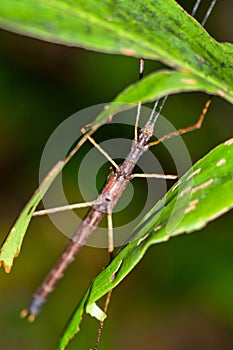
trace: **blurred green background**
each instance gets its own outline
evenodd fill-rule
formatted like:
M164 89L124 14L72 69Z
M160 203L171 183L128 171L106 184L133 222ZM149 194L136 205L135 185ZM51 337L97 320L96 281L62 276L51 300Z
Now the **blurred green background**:
M233 348L233 244L232 225L233 213L229 212L200 232L175 238L166 243L152 247L140 264L114 292L99 349L149 349L172 350L199 349L212 350ZM91 52L43 42L1 30L0 35L0 69L1 85L0 102L1 124L0 130L1 198L1 241L5 237L16 217L38 184L38 170L42 151L47 140L54 129L66 118L77 111L89 106L110 101L120 91L138 78L138 61L133 58ZM53 225L47 217L32 220L20 257L16 260L11 275L6 275L1 268L0 329L0 350L43 349L53 349L65 323L91 280L109 260L105 249L84 248L54 292L36 321L32 324L19 318L19 313L26 305L35 289L68 240ZM218 98L214 98L202 130L183 136L194 162L215 146L233 136L232 106ZM170 97L162 114L178 128L191 124L196 121L206 99L206 95L194 93ZM208 31L218 40L231 42L233 38L232 19L233 4L226 0L221 0L217 5L207 24ZM96 320L86 316L79 336L72 341L69 349L89 349L94 346L98 324ZM145 74L161 66L155 62L146 62ZM179 1L188 11L194 1ZM206 3L198 14L201 19Z

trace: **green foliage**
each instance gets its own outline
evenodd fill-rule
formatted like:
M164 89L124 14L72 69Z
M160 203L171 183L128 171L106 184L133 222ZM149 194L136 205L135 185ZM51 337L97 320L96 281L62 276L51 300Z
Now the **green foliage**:
M195 164L169 191L164 198L157 203L141 222L131 235L133 238L129 244L117 255L105 269L98 274L85 294L72 318L69 322L66 328L58 346L59 350L64 350L69 341L79 330L80 324L84 310L89 313L90 305L94 304L110 290L116 287L129 273L143 257L147 250L151 245L169 240L171 237L201 229L209 222L215 219L233 207L232 165L233 149L233 138L217 147Z
M9 0L0 2L0 27L48 41L114 54L120 54L146 58L160 61L174 69L170 71L165 70L155 73L128 87L113 100L120 104L110 104L96 119L92 125L91 133L110 116L125 108L130 108L130 104L140 102L148 102L168 94L184 91L202 91L220 96L233 103L233 73L232 66L233 49L230 43L218 43L191 17L173 0L142 1L124 0L113 1L109 0L98 2L92 0L82 1L68 0L40 1L28 0ZM65 331L57 348L64 349L72 337L79 331L79 327L84 311L103 319L103 314L95 303L104 295L119 284L142 258L149 247L153 244L168 240L171 237L185 232L189 233L202 228L209 222L232 208L233 203L232 172L233 145L231 140L219 146L198 162L182 178L146 216L132 234L134 238L95 279L85 294ZM0 258L6 271L10 271L14 257L19 254L24 236L34 212L41 198L48 188L67 160L65 160L55 166L39 189L35 193L16 222L2 248Z
M101 124L108 118L123 110L132 108L132 104L136 104L140 101L144 103L153 101L157 98L170 94L187 91L203 91L210 94L218 94L218 88L203 79L198 77L193 74L174 71L167 71L163 70L149 75L142 80L129 86L123 91L107 106L103 112L99 114L92 124L92 127Z
M110 53L116 53L159 60L172 67L192 73L219 89L218 94L232 101L233 88L232 84L233 78L232 57L223 50L222 46L209 36L207 32L173 0L142 1L126 0L120 0L116 1L108 0L97 2L93 0L71 1L67 0L57 0L51 1L41 0L37 1L33 0L9 0L0 2L0 26L15 31L46 40L61 43L72 46L80 46L87 49Z
M32 217L35 210L44 194L45 194L50 186L57 175L63 168L64 162L60 161L51 170L39 187L35 192L32 197L26 205L19 217L16 221L9 234L7 238L3 244L0 253L0 262L4 267L5 271L9 273L12 267L14 258L18 256L20 252L23 240Z

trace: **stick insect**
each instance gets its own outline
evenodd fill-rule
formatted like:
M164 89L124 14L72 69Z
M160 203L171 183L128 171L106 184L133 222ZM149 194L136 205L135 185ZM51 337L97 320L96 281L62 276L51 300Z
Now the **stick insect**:
M158 144L172 137L186 133L200 128L207 111L210 104L210 98L206 103L198 120L194 125L181 129L166 135L156 141L150 141L156 122L168 96L166 96L161 100L156 100L151 115L142 129L138 130L141 107L141 103L138 104L134 132L134 137L129 154L120 166L111 158L109 154L100 147L90 135L87 135L87 139L103 154L112 165L112 169L101 192L93 202L81 203L69 206L37 211L33 214L36 216L53 213L64 210L78 208L91 207L79 227L55 264L35 293L31 301L25 310L21 313L22 317L28 316L29 321L33 321L36 316L40 311L48 296L54 289L57 283L62 277L65 271L75 258L90 236L97 227L104 216L107 215L108 229L108 250L111 257L114 249L112 215L113 209L117 203L129 182L138 177L151 178L176 179L177 175L141 174L137 174L133 173L136 163L149 148ZM204 26L217 0L213 0L208 9L201 24ZM201 0L197 0L191 14L194 16L200 4ZM144 60L140 58L140 79L143 75ZM85 129L82 129L83 133L85 133Z

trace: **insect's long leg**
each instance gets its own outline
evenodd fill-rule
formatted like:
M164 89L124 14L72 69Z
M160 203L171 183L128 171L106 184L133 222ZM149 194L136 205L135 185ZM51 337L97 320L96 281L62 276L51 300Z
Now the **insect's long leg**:
M110 209L107 214L108 228L108 251L111 257L111 255L114 249L114 245L113 232L113 225L112 216L112 212Z
M169 180L170 178L170 180L177 179L178 176L177 175L173 175L157 174L147 174L135 173L130 176L131 179L138 178L152 178L165 179Z
M141 111L141 107L142 105L141 101L139 101L137 107L137 111L135 123L134 132L134 140L138 140L138 128L140 115ZM144 60L142 57L140 60L139 66L140 64L139 69L139 79L140 81L143 77L144 69Z
M53 214L59 212L71 210L80 208L89 207L90 207L95 204L98 204L96 200L90 202L80 203L69 205L52 208L43 210L35 211L33 214L33 216L42 216L48 214ZM106 151L99 145L96 142L90 135L87 135L87 139L98 149L113 166L117 169L120 167L116 164L116 163Z
M53 214L58 212L76 209L81 208L90 207L95 204L97 204L97 202L95 199L94 201L82 203L80 203L68 205L52 208L41 210L35 211L33 214L33 216L40 216L44 215Z
M108 249L110 260L111 261L113 257L114 244L113 239L113 227L112 216L112 212L109 208L108 211L107 215L108 223ZM98 329L97 337L95 345L93 350L98 350L98 348L100 341L103 329L104 323L104 321L100 321ZM109 290L105 301L104 310L105 315L107 312L111 297L112 293L112 288L111 290Z
M104 321L100 321L99 327L98 329L98 333L96 342L93 350L98 350L98 348L100 341L101 336L103 329ZM104 313L106 314L107 312L111 297L112 291L112 289L108 292L104 307Z
M211 98L209 98L206 103L198 120L194 125L189 126L185 128L179 129L176 131L170 133L157 140L157 141L151 142L147 145L150 147L158 144L164 141L173 137L193 131L200 128L203 122L203 121L208 109L211 102Z
M119 167L116 163L106 151L98 144L96 142L91 136L89 136L87 137L90 142L104 155L109 162L111 162L111 163L117 170Z

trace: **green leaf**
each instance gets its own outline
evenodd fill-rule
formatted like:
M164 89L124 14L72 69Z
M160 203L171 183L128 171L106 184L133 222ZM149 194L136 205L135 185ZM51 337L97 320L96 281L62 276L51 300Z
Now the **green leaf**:
M144 103L153 101L158 98L171 94L188 91L202 91L212 95L218 95L218 89L211 84L198 77L188 73L173 71L168 71L164 70L162 71L156 72L149 75L143 79L131 85L121 92L111 103L107 104L104 111L98 115L91 125L91 126L100 125L108 118L123 110L131 108L133 104L137 104L140 101ZM233 98L224 97L231 102L233 102Z
M132 234L132 239L128 245L124 248L119 253L106 268L99 273L88 290L88 298L86 298L86 294L76 310L73 317L67 326L58 346L58 350L64 350L69 340L78 332L81 318L77 316L83 312L84 304L86 309L91 305L96 302L110 290L116 287L128 274L142 258L149 247L153 244L165 241L174 236L184 233L190 233L203 227L208 223L228 211L233 207L233 185L232 180L233 170L233 138L217 147L194 165L169 191L163 200L159 201L149 213L144 218Z
M225 52L229 54L233 60L233 44L229 43L221 43L221 46Z
M2 245L0 252L0 267L2 264L4 268L7 273L10 272L13 264L14 258L18 256L21 249L22 243L27 229L32 218L34 212L40 201L45 194L56 177L84 143L87 139L96 129L94 126L91 130L82 137L70 152L64 160L61 160L56 163L43 180L40 185L22 211L8 235Z
M9 273L12 267L14 258L18 256L25 234L35 210L44 194L45 194L54 179L64 166L64 161L59 161L51 170L45 178L38 189L35 192L32 197L26 205L19 216L7 237L3 244L1 248L0 255L0 265L4 265L5 272Z
M86 301L87 301L90 290L89 288L85 293L77 309L73 315L72 316L69 322L69 332L65 331L62 337L58 346L59 349L65 349L66 346L76 333L80 330L79 326L81 322L83 315L85 307Z
M197 21L190 16L173 0L146 0L126 0L119 0L115 1L109 0L98 2L91 0L55 0L51 1L43 0L9 0L0 2L0 26L9 30L22 33L45 40L75 46L79 46L89 49L109 53L117 53L146 58L160 60L172 67L190 72L212 84L219 89L219 95L224 94L232 97L233 93L232 83L233 79L232 59L223 49L201 26Z
M94 317L100 321L104 321L106 317L106 314L100 309L96 303L91 303L93 304L88 304L86 308L86 312L90 314L93 318Z

